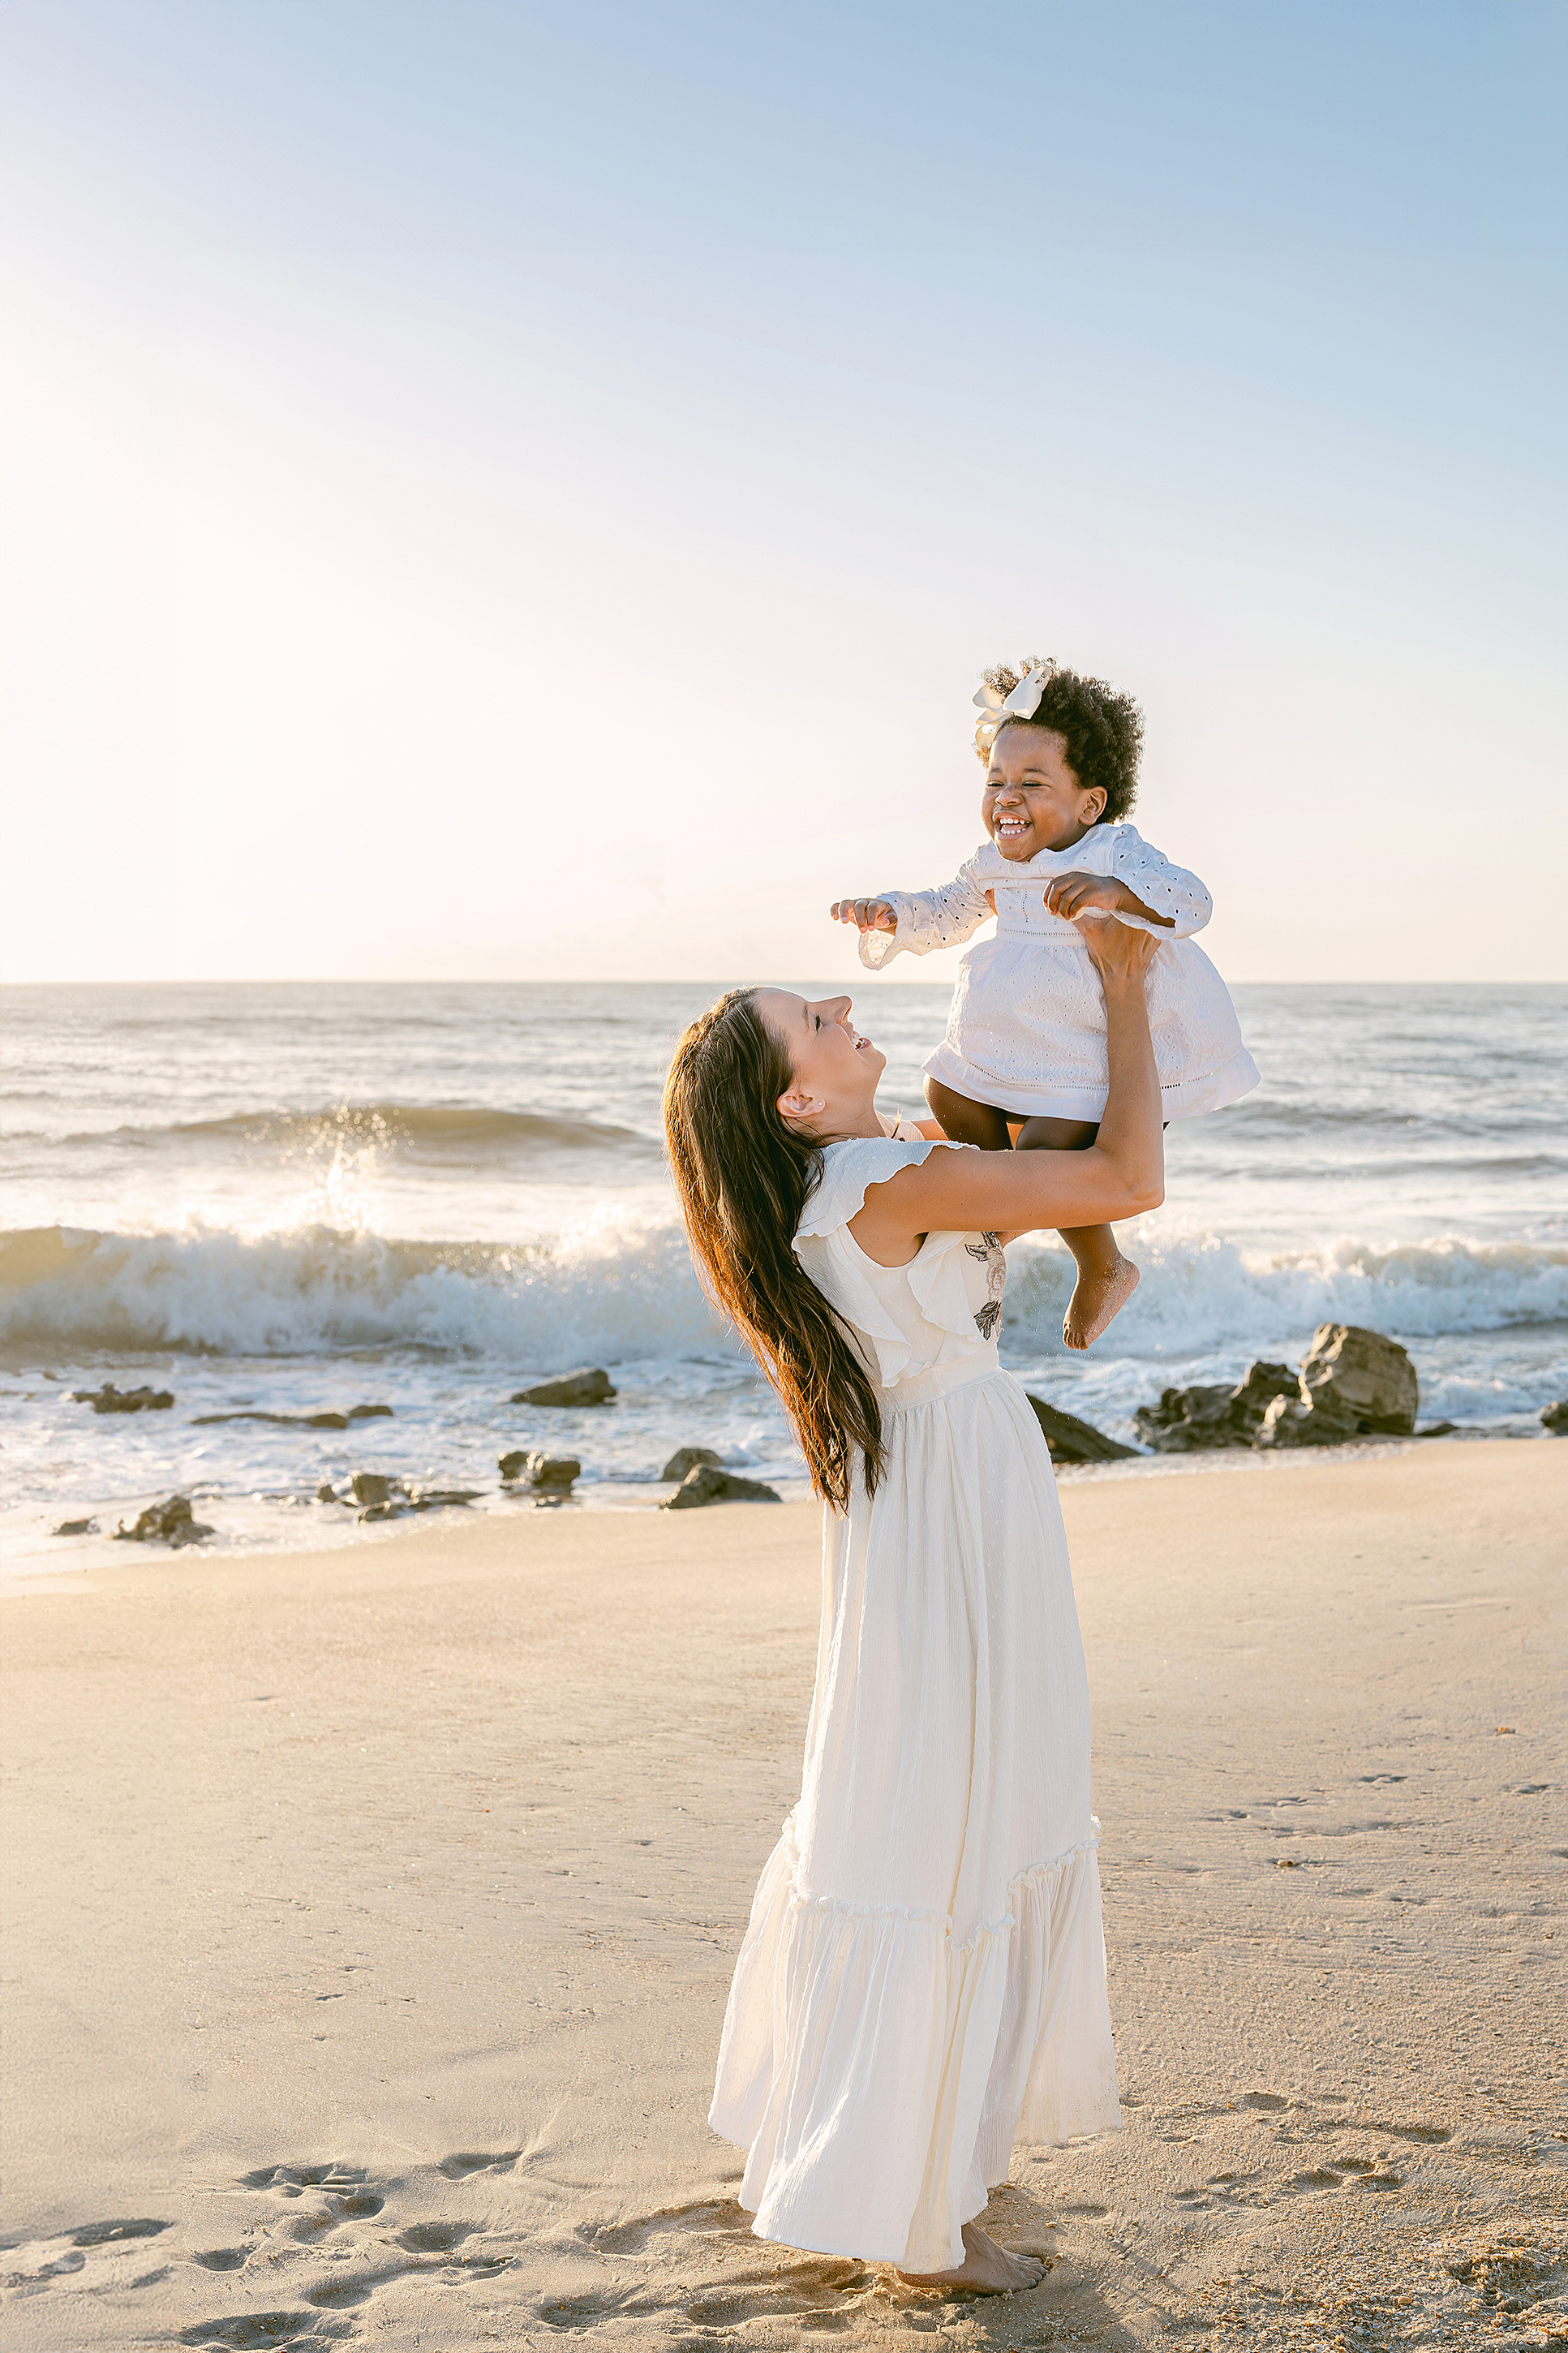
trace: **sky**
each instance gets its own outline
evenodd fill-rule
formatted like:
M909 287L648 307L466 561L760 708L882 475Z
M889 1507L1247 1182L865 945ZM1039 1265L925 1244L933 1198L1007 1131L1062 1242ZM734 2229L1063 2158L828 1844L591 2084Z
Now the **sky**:
M1235 981L1563 978L1563 141L1568 11L1547 0L1047 0L1030 5L605 5L587 0L6 0L0 8L1 706L5 979L847 977L859 969L831 899L946 881L982 839L970 697L988 662L1047 654L1137 695L1148 721L1139 826L1215 893L1208 951ZM952 955L898 959L882 985L951 976Z

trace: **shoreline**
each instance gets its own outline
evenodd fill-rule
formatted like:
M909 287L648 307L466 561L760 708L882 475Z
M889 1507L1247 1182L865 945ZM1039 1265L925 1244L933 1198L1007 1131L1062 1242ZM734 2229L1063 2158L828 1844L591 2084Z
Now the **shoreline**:
M721 2015L755 1877L796 1790L821 1594L818 1507L719 1505L690 1514L431 1514L377 1551L132 1559L121 1572L23 1581L6 1646L13 1834L6 2038L10 2337L18 2353L163 2342L299 2343L367 2331L388 2348L551 2344L573 2331L610 2353L665 2341L798 2348L826 2327L856 2347L944 2327L994 2352L1059 2337L1121 2349L1201 2326L1270 2346L1485 2332L1503 2290L1560 2332L1568 2319L1567 2138L1552 2087L1563 2063L1566 1862L1550 1842L1561 1758L1561 1600L1568 1451L1434 1443L1294 1461L1295 1479L1063 1481L1095 1714L1095 1785L1124 2130L1065 2150L1019 2150L989 2223L1052 2263L1044 2286L1001 2306L942 2302L856 2265L757 2245L733 2201L741 2159L703 2122Z
M175 1492L185 1493L203 1513L216 1511L229 1525L214 1537L178 1549L180 1556L227 1561L331 1555L408 1535L433 1515L412 1514L364 1527L353 1505L324 1506L304 1492L237 1496L195 1482L180 1490L163 1486L122 1496L0 1507L0 1599L38 1578L84 1574L174 1556L172 1547L157 1542L132 1546L113 1536L112 1523L132 1523L141 1510ZM1308 1466L1392 1459L1440 1447L1535 1443L1554 1438L1546 1429L1459 1428L1432 1437L1366 1438L1336 1446L1271 1451L1240 1447L1139 1455L1107 1462L1054 1465L1059 1489L1256 1471L1281 1472ZM564 1503L498 1490L439 1516L492 1521L543 1512L567 1518L637 1518L658 1510L678 1482L586 1481ZM98 1519L97 1534L57 1537L51 1530L60 1517ZM805 1476L789 1481L774 1474L787 1505L811 1501Z

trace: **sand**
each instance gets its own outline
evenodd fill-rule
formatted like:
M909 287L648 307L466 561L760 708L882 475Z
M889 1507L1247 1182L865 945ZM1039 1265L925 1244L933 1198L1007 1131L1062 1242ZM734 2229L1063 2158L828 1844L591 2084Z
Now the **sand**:
M818 1517L812 1507L726 1506L684 1516L522 1512L510 1523L447 1514L372 1546L290 1558L169 1555L17 1586L1 1615L8 1680L7 2341L16 2353L140 2345L668 2348L896 2344L1539 2344L1568 2337L1562 1609L1568 1444L1458 1443L1157 1480L1063 1483L1096 1711L1096 1790L1126 2130L1095 2143L1019 2154L991 2224L1052 2263L1032 2294L984 2303L912 2294L877 2270L763 2246L732 2201L741 2159L703 2122L727 1981L755 1876L795 1791L820 1595Z

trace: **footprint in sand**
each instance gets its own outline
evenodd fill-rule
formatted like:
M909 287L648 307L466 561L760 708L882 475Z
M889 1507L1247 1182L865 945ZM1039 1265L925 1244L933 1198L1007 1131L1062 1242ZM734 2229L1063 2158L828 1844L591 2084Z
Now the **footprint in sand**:
M233 2348L233 2353L253 2353L253 2349L289 2347L314 2329L318 2316L315 2312L278 2312L226 2316L195 2324L179 2332L174 2341L192 2347Z
M400 2269L337 2280L306 2295L306 2301L318 2310L333 2311L352 2308L368 2302L375 2288L400 2275Z
M520 2148L509 2152L494 2153L458 2152L449 2156L441 2161L438 2169L447 2179L455 2181L465 2180L479 2172L510 2173L522 2152Z
M296 2165L278 2164L258 2169L240 2178L239 2187L254 2189L271 2188L287 2197L297 2197L307 2188L322 2188L352 2193L355 2186L366 2179L364 2168L349 2168L333 2162L321 2165Z
M834 2329L849 2325L854 2307L878 2290L877 2270L848 2259L806 2255L781 2259L778 2248L763 2249L751 2232L751 2218L731 2200L665 2210L584 2233L601 2256L636 2256L646 2270L673 2268L679 2284L668 2291L648 2287L646 2277L592 2295L552 2301L537 2308L540 2319L556 2327L571 2327L619 2316L683 2313L693 2325L729 2329L760 2319L788 2317L802 2330Z
M432 2221L411 2225L397 2235L396 2243L408 2252L421 2254L447 2253L482 2226L470 2224Z
M203 2268L215 2273L229 2273L241 2268L247 2258L248 2250L241 2246L197 2252L193 2257L193 2261Z
M171 2227L169 2221L150 2218L140 2218L100 2222L81 2227L68 2234L70 2245L79 2248L86 2248L151 2237Z

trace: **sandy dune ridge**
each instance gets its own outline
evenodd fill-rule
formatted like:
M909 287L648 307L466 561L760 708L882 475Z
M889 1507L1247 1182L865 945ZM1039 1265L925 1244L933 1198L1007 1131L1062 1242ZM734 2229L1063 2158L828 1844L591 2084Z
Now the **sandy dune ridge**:
M5 1615L9 1759L5 2341L17 2353L148 2346L767 2348L933 2337L960 2346L1540 2344L1568 2340L1568 2121L1564 2106L1563 1607L1568 1445L1458 1444L1257 1467L1234 1476L1063 1486L1096 1709L1096 1793L1126 2130L1067 2150L1019 2152L991 2227L1051 2262L1038 2291L986 2304L912 2294L878 2270L762 2245L732 2201L741 2161L703 2123L723 1997L755 1875L795 1793L820 1598L816 1511L725 1506L680 1519L541 1512L510 1524L449 1517L370 1549L246 1560L186 1555L19 1585Z

